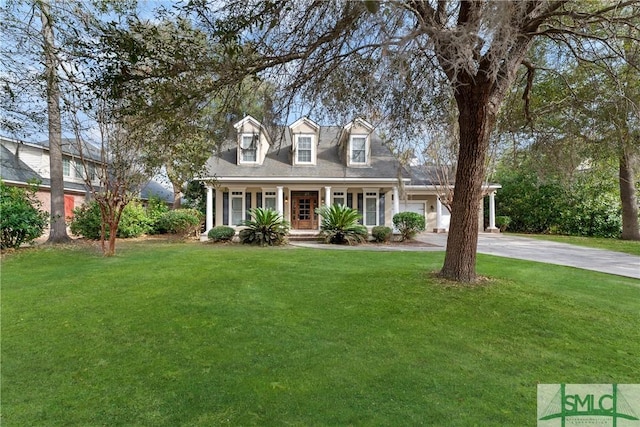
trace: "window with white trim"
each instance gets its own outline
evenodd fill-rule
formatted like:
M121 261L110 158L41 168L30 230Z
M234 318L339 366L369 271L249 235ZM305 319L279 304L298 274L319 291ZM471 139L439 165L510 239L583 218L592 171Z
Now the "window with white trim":
M378 219L378 192L366 192L364 195L364 206L363 219L364 225L369 226L376 226Z
M87 165L88 173L88 177L90 181L94 181L97 180L97 173L96 166L94 163L90 163Z
M268 209L277 210L276 205L276 192L274 191L267 191L263 193L263 207L264 209Z
M333 195L333 204L346 206L346 200L345 193L343 192L334 192Z
M231 212L230 216L231 220L231 225L241 225L244 220L244 191L232 191L230 197L230 210Z
M63 172L63 176L67 177L71 177L71 159L67 158L63 158L62 161Z
M303 164L310 164L314 163L313 154L313 137L310 135L296 135L296 163Z
M246 163L257 163L257 157L258 135L254 134L244 134L241 138L241 147L240 145L241 153L241 162Z
M359 136L355 135L351 137L350 146L350 162L353 164L367 164L367 137L363 135Z
M79 179L82 179L84 176L84 166L81 161L75 160L73 162L74 176Z

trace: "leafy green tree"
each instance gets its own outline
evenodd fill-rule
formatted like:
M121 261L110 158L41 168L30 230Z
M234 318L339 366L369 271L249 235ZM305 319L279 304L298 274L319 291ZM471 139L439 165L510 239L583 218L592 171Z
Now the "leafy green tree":
M620 202L617 195L615 174L611 169L597 170L584 170L573 174L571 179L562 179L551 174L546 170L542 174L536 169L539 162L526 157L514 169L510 161L506 166L500 167L497 173L503 188L497 194L497 210L509 217L509 230L516 232L563 234L580 236L619 237L621 232Z
M220 46L216 45L200 30L192 26L188 19L164 16L157 22L143 21L132 15L125 26L119 27L109 24L102 25L97 34L98 44L86 47L89 51L98 49L105 53L98 66L91 86L104 92L106 97L119 101L118 113L134 122L137 132L144 135L147 145L144 162L151 168L163 168L173 186L175 208L179 208L186 183L203 171L206 160L228 140L235 137L232 125L247 114L268 122L272 96L270 86L259 79L247 78L235 84L221 84L223 61Z
M40 209L40 203L35 197L35 192L38 187L26 188L8 186L0 179L0 231L1 235L0 248L4 249L11 248L17 248L26 243L30 243L34 240L43 235L47 223L48 213Z
M621 58L583 58L579 61L556 49L548 43L540 43L528 64L528 72L523 77L522 87L512 93L507 103L500 127L503 131L510 132L517 144L523 145L527 155L535 157L539 166L538 174L554 175L564 187L569 187L574 177L592 172L597 175L603 168L608 169L613 158L618 165L618 192L621 204L622 239L640 240L640 230L636 182L638 178L637 161L640 150L640 73L637 66L640 53L637 43L631 44L622 39L611 41L621 53ZM564 64L563 76L559 79L556 72L550 70L550 62L560 62ZM515 153L519 149L515 147L511 152Z

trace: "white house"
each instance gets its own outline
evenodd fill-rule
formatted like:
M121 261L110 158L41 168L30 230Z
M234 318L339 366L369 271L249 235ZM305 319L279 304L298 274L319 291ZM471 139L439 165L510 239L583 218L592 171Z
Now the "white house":
M253 117L248 116L235 124L237 139L212 156L206 164L205 173L198 179L206 183L207 191L206 230L221 225L236 227L250 217L249 210L254 207L271 208L280 212L295 230L318 231L321 223L314 209L322 205L343 204L358 210L362 216L362 223L369 228L379 225L392 226L392 218L397 212L414 211L426 216L427 230L447 231L448 225L448 211L441 204L438 198L439 183L426 181L401 165L376 133L374 127L364 119L357 119L343 126L321 126L306 117L299 119L284 130L284 138L273 139L264 126ZM495 229L495 208L490 208L490 223ZM487 187L493 192L500 186L494 185ZM482 222L482 207L479 207L479 221ZM493 207L493 195L490 199Z

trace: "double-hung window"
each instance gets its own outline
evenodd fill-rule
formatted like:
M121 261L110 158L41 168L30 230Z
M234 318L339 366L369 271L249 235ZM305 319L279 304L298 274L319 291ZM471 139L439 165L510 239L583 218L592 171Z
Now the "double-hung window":
M352 164L367 164L367 140L366 136L351 136L350 158Z
M378 192L366 192L364 198L364 224L367 226L376 226L378 217Z
M339 191L341 192L334 192L333 195L333 204L346 206L346 203L345 192Z
M67 177L71 177L71 159L67 158L63 158L62 162L63 172L63 176Z
M249 134L245 135L242 135L241 146L241 161L247 163L253 163L257 162L257 150L258 136L253 134Z
M231 210L231 225L242 225L244 218L244 191L232 191L231 194L230 208Z
M263 197L263 205L264 209L266 209L277 210L276 205L276 192L274 191L265 191Z
M93 163L89 163L87 168L88 170L88 179L91 181L95 181L97 178L97 174L96 165Z
M308 135L298 135L297 138L297 153L296 162L302 164L309 164L313 163L313 140L312 136Z

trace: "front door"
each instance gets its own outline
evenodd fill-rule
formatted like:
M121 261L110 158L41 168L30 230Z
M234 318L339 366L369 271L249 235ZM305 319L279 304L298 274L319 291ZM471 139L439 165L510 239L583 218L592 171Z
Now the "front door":
M317 192L291 192L292 204L292 211L291 215L292 221L292 229L317 229L318 219L317 215L315 213L318 201L318 196Z

